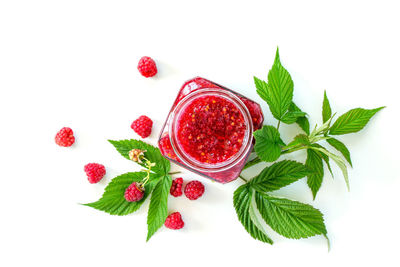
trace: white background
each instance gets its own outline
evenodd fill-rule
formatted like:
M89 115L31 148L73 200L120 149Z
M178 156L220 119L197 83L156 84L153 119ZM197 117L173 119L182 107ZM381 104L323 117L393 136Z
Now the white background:
M399 214L398 132L396 128L400 111L398 106L400 47L399 34L400 16L395 1L258 1L181 1L37 1L2 0L0 4L0 133L1 173L0 266L140 266L285 266L361 266L365 265L398 266ZM354 107L373 108L386 105L362 132L338 137L350 148L354 169L349 170L351 192L347 192L344 181L338 168L334 167L334 180L327 174L317 198L314 202L304 179L275 193L279 196L292 198L315 206L323 212L332 247L330 253L322 236L299 240L286 239L269 230L274 246L253 240L238 221L232 203L232 193L242 182L238 180L226 185L217 184L186 171L182 175L186 180L199 179L207 186L204 196L196 201L170 197L169 210L182 212L186 228L174 232L163 227L146 243L146 218L148 202L135 214L123 217L113 216L78 204L97 200L112 177L138 168L120 156L106 140L139 138L130 128L131 121L144 113L154 120L153 134L146 140L155 144L159 131L180 86L185 80L199 75L224 85L261 102L255 91L252 79L253 75L266 79L278 45L280 49L282 63L290 72L295 84L294 101L310 115L311 124L321 123L322 90L326 89L334 112L341 114ZM108 175L98 184L88 184L82 167L89 162L104 163ZM154 57L160 70L155 78L147 79L140 76L136 68L139 58L145 55ZM74 130L77 141L72 148L62 148L55 145L53 136L65 125ZM283 137L286 142L300 131L295 125L281 127ZM277 124L263 102L266 124ZM244 173L249 179L260 170L260 166ZM305 160L304 151L287 158Z

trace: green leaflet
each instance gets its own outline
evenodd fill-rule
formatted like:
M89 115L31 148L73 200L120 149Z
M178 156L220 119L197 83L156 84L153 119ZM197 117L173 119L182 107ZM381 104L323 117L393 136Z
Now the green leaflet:
M331 138L326 140L328 143L341 153L351 166L352 166L352 163L349 150L347 148L344 143L334 138Z
M165 220L168 215L168 197L170 190L172 181L171 176L167 175L162 177L155 187L151 196L147 220L148 229L147 242L155 232L164 224Z
M323 123L324 123L330 119L332 115L332 113L329 101L326 94L326 91L324 91L324 97L322 109L322 113Z
M305 116L301 117L298 117L296 121L296 122L304 132L308 135L310 134L310 125L307 117ZM293 101L289 107L289 111L299 111L301 112L300 108L299 108Z
M233 203L239 220L242 224L246 230L253 238L261 241L266 243L273 244L273 242L267 235L264 230L261 226L254 213L254 208L252 207L250 213L250 209L252 198L253 192L249 188L247 184L245 184L236 189L234 193L233 199Z
M321 186L324 174L322 159L317 153L317 152L311 149L307 149L307 157L305 165L314 172L310 174L307 177L307 183L312 192L313 196L313 199L315 199L316 195L319 190Z
M295 161L285 160L275 163L269 167L264 168L262 172L257 176L252 179L249 183L250 186L257 191L262 192L268 192L277 190L294 182L310 174L310 170L303 164Z
M339 135L358 132L365 127L365 126L372 117L374 115L379 111L385 107L378 107L380 108L373 109L367 110L369 109L356 108L351 110L340 116L330 128L329 133L331 135Z
M136 149L147 150L144 154L147 159L152 162L157 164L150 170L161 175L167 175L170 169L170 162L165 158L161 154L158 148L157 148L142 141L138 140L130 139L132 140L122 140L116 141L112 140L108 140L117 150L122 156L129 160L129 153L132 149ZM145 167L144 163L139 165Z
M325 154L319 151L316 151L314 150L325 162L332 177L333 177L333 172L332 172L329 160L329 156L328 156ZM316 147L325 149L326 151L326 148L316 143L315 143L310 146L315 147Z
M279 49L277 49L274 63L271 69L268 74L268 83L265 82L255 77L254 78L255 83L257 91L261 98L265 100L268 104L271 112L276 119L281 120L284 116L288 109L292 101L293 95L293 82L289 73L281 64L279 56Z
M297 122L298 119L301 118L305 117L307 113L300 111L287 111L289 112L285 113L281 120L283 122L287 124L291 124Z
M273 197L263 193L255 192L255 198L259 212L267 224L276 232L285 237L295 239L304 238L317 235L322 235L326 236L327 232L324 222L322 213L310 205L287 199Z
M347 188L350 190L347 168L344 160L338 156L330 152L324 148L320 147L313 146L312 149L320 151L328 156L338 165L342 172L346 183Z
M145 193L143 199L137 202L130 202L126 201L124 197L124 193L127 187L134 182L140 181L146 176L146 172L132 172L123 174L112 179L112 180L106 187L102 197L97 201L92 203L82 204L108 213L112 215L126 215L134 212L140 208L140 207L154 188L154 184L158 181L159 177L155 175L151 175L149 182L145 186Z
M254 137L256 141L254 148L255 151L261 160L269 162L275 161L281 154L281 148L284 144L280 138L280 134L276 128L272 126L262 126L264 127L254 132Z

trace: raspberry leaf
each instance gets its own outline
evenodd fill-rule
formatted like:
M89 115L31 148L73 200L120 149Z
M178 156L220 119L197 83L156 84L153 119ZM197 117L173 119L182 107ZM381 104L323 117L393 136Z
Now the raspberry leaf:
M269 238L257 217L255 214L254 205L252 207L251 202L253 198L253 193L247 184L245 184L236 189L234 193L233 200L234 206L239 220L242 224L246 230L254 239L259 240L266 243L273 244L273 241Z
M277 190L290 184L310 174L310 170L303 164L295 161L287 160L283 160L263 169L263 171L257 176L252 179L249 183L250 186L257 191L262 192L268 192Z
M281 120L284 116L292 102L293 94L293 82L291 77L289 73L281 64L279 54L279 49L277 49L274 63L271 69L268 74L268 83L259 79L254 77L255 84L257 89L257 92L261 98L265 100L269 106L271 112L276 119Z
M256 142L254 147L255 151L261 160L269 162L275 161L281 154L281 148L284 144L282 140L280 139L280 135L278 131L275 127L271 126L263 126L263 128L254 132L254 135Z
M330 145L340 152L350 165L351 167L352 165L352 163L349 150L348 149L345 145L345 144L338 140L334 138L331 138L326 140Z
M309 169L313 170L313 172L308 175L307 178L307 183L312 192L313 195L313 199L315 199L316 195L319 190L321 186L324 174L322 158L321 159L320 155L316 153L318 152L311 149L307 149L307 158L305 164Z
M301 116L303 117L299 117L296 119L296 123L300 126L303 131L309 135L310 133L310 126L308 118L305 116ZM301 110L293 101L289 107L289 111L300 111L301 113Z
M296 122L298 118L300 118L305 117L307 113L300 111L289 111L282 117L281 121L287 124L291 124Z
M324 123L330 119L332 115L332 113L329 101L326 94L326 91L324 91L324 96L322 109L322 113L323 123Z
M145 186L145 192L144 196L140 201L134 202L129 202L125 200L124 195L126 188L128 188L131 183L140 181L146 176L146 172L129 172L116 177L108 184L102 196L98 201L90 203L84 204L83 205L87 206L103 211L112 215L126 215L134 212L139 209L153 189L156 181L160 178L156 175L152 174L149 181Z
M139 140L129 139L131 140L121 140L117 141L113 140L108 140L117 150L122 156L129 160L130 160L129 156L129 152L133 149L147 150L144 154L145 158L156 164L151 170L160 175L165 175L169 173L170 167L170 162L165 158L161 154L158 148ZM137 163L144 167L146 167L143 163Z
M340 157L330 152L326 149L322 147L312 146L311 148L315 150L319 151L330 157L338 166L341 170L343 174L348 190L350 190L349 181L348 176L347 167L344 160Z
M168 197L172 182L171 176L167 175L162 177L156 185L151 196L150 202L147 219L148 231L147 238L147 242L152 236L164 223L168 215Z
M320 151L316 151L314 150L325 162L332 177L333 177L333 173L331 167L329 159L329 156L325 154ZM327 149L322 146L316 143L315 143L310 146L315 147L326 149L325 150Z
M287 199L274 197L263 193L255 192L255 198L258 210L265 221L274 231L285 237L294 239L305 238L317 235L324 235L326 238L327 231L324 222L322 213L310 205Z
M340 116L330 128L329 133L331 135L339 135L353 133L357 132L363 129L371 118L379 111L385 107L378 107L380 108L373 109L367 110L369 109L357 108L353 109Z

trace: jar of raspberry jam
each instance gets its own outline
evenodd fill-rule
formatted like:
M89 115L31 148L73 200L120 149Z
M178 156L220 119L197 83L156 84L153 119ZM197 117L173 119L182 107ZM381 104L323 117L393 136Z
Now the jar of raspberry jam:
M220 183L225 183L235 180L239 175L253 147L253 131L261 128L263 121L263 115L259 104L231 90L203 78L197 77L186 82L181 88L162 129L158 143L161 153L170 160L181 166Z

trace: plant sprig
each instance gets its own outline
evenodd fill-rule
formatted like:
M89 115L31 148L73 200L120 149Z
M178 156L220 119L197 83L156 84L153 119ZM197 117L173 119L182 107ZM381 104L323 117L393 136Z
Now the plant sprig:
M267 103L274 118L278 120L277 127L266 125L254 132L255 144L254 149L256 156L245 164L244 170L263 162L275 162L271 166L265 168L257 175L238 188L234 194L234 204L239 220L252 237L261 241L272 244L272 240L268 236L258 218L250 215L254 213L251 203L255 198L256 206L264 222L270 226L276 232L288 238L302 238L320 234L327 238L327 233L322 214L316 209L309 205L294 201L271 196L270 192L279 189L296 181L303 177L307 177L307 183L312 193L314 200L320 188L324 175L324 161L333 176L329 159L334 161L342 172L348 189L350 188L346 162L352 167L350 153L345 144L332 136L354 133L362 130L373 116L384 107L373 109L356 108L344 113L333 122L334 116L325 90L322 107L322 126L315 125L314 130L310 132L310 126L307 116L293 101L293 81L289 73L282 65L280 61L279 50L277 49L275 59L272 67L268 74L268 83L254 76L254 80L258 95ZM280 137L279 128L281 122L287 124L297 123L304 132L297 135L286 145ZM300 150L306 150L307 158L304 164L297 162L284 160L276 162L281 156ZM331 152L320 144L321 141L325 141L339 152L343 157Z

